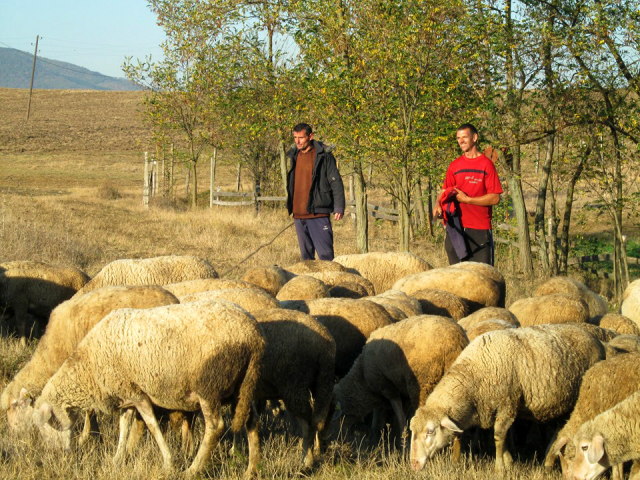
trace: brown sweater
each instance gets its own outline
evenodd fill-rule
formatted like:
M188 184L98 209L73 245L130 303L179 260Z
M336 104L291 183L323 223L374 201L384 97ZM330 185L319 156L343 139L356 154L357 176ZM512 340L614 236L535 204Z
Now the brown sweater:
M329 214L313 214L307 212L308 203L315 157L315 148L311 148L307 153L299 151L296 160L293 201L293 215L294 219L307 219L312 218L327 217Z

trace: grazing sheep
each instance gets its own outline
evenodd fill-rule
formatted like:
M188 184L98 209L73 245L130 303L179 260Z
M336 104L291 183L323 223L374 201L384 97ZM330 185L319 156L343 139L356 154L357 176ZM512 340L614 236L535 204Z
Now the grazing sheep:
M141 285L165 285L189 280L207 278L217 278L218 274L210 263L203 259L192 256L179 256L174 255L140 259L119 259L108 264L80 290L80 294L106 286Z
M410 295L420 302L421 309L424 314L434 315L438 315L452 318L457 321L468 315L468 305L458 296L449 292L437 289L428 288L414 292Z
M637 420L640 413L640 391L637 391L614 406L582 424L572 439L576 454L573 462L572 469L574 478L589 480L599 477L607 468L627 461L640 459L640 426ZM638 472L632 472L632 478L637 478Z
M630 319L621 314L611 313L606 313L608 314L595 316L589 319L589 323L614 331L620 334L640 335L640 328Z
M291 301L281 302L281 307L302 311L311 315L328 329L336 343L336 351L335 372L338 377L346 375L364 346L369 335L376 330L392 323L392 319L383 307L373 302L362 299L329 298L306 301Z
M503 320L497 319L490 319L477 323L471 328L465 331L470 342L474 340L477 337L483 334L491 331L502 330L506 329L517 328L517 326Z
M152 405L172 410L202 411L205 423L204 437L187 474L193 475L203 469L223 431L221 411L222 402L237 395L238 400L231 428L236 432L252 417L251 406L259 374L264 342L256 321L238 306L226 301L204 301L185 304L164 306L146 310L122 309L112 312L94 327L80 343L74 352L47 383L36 402L33 419L45 438L70 446L70 432L77 409L92 409L107 413L126 407L120 422L120 439L114 461L118 463L125 459L124 446L133 407L140 413L161 450L166 469L171 467L172 455L159 429ZM257 433L253 419L247 426L250 451L248 473L255 473L258 460ZM61 428L60 432L49 424L53 412Z
M623 334L615 337L608 342L607 346L616 350L621 353L640 352L640 336L634 335Z
M369 296L369 293L366 288L362 285L357 283L351 282L343 282L332 286L329 291L330 296L334 298L349 298L356 299Z
M75 268L69 267L65 268L31 262L7 262L8 268L0 269L0 303L4 303L13 310L19 336L24 340L28 332L29 313L44 320L48 318L54 308L75 294L89 282L89 277L83 272Z
M375 292L380 293L390 289L397 280L405 276L428 270L432 268L427 262L415 255L407 252L369 252L371 253L343 255L334 258L334 261L344 266L352 273L356 273L369 280L374 286Z
M559 293L535 297L524 298L516 301L510 305L509 309L516 317L522 327L543 324L576 323L585 323L589 318L589 311L585 302L578 298L568 295Z
M549 447L545 462L547 468L552 468L555 462L559 458L565 478L571 478L570 466L576 452L573 448L572 440L580 426L597 415L612 407L640 389L640 353L628 353L609 358L595 364L584 375L576 404L568 421L558 433L556 438ZM618 475L619 480L622 480L622 476Z
M411 416L423 402L441 378L447 368L467 345L468 341L462 328L449 318L432 315L422 315L412 317L379 329L372 333L348 374L335 386L334 391L340 416L345 419L345 424L350 425L357 420L361 421L374 410L391 406L401 432L405 428L406 418Z
M264 267L255 267L246 271L242 277L242 280L253 284L261 288L274 297L276 297L279 291L288 281L292 279L295 275L275 265L274 266Z
M234 288L254 288L257 286L245 281L239 280L216 278L205 278L201 279L189 280L181 282L164 285L163 288L179 298L189 294L212 290L216 290Z
M455 294L467 302L471 312L487 306L498 306L500 299L500 289L494 281L483 275L468 269L446 267L438 268L404 277L400 279L394 284L393 289L402 291L409 295L417 291L430 288L442 290Z
M355 273L334 271L324 271L320 272L310 273L308 275L320 280L324 282L329 288L341 284L355 283L364 287L367 296L375 295L375 290L373 284L365 278Z
M501 320L511 324L516 327L521 326L514 314L502 307L485 307L459 320L458 322L467 332L476 325L487 320Z
M367 300L377 303L387 309L394 307L402 311L406 318L417 315L423 314L421 307L420 302L412 296L410 296L399 290L388 290L373 297L368 297Z
M546 422L567 414L575 403L582 376L590 366L604 358L604 346L588 332L574 325L562 324L493 331L478 337L460 354L411 421L412 440L411 445L411 462L414 470L422 469L428 459L454 440L455 436L474 426L486 429L493 427L496 450L496 469L501 470L513 460L505 445L507 432L516 418L521 416L538 422Z
M498 307L505 307L506 293L506 283L503 275L494 267L485 263L469 261L466 261L451 265L450 264L449 268L469 270L479 274L490 279L495 283L499 290L500 294L497 304Z
M315 462L313 450L315 435L325 429L326 421L331 402L334 380L336 345L328 330L311 316L300 312L277 308L257 312L255 316L266 342L260 377L255 395L255 400L282 400L288 412L294 415L302 427L302 462L305 469L311 468Z
M320 280L308 275L300 275L287 282L278 292L276 299L280 301L291 300L308 300L322 298L326 298L330 296L328 287Z
M584 300L588 307L590 317L607 314L608 310L608 306L607 302L604 298L592 291L583 283L573 278L564 276L557 276L549 279L538 286L532 296L537 297L557 293L563 293Z
M151 308L159 306L180 303L174 296L159 286L131 286L129 287L104 287L73 298L61 304L53 310L45 332L29 362L19 371L5 389L0 398L0 408L7 411L17 398L23 388L33 397L39 395L48 380L71 354L78 344L95 325L111 311L121 308Z
M183 297L179 297L180 303L195 302L207 299L214 300L226 300L238 305L248 312L253 313L264 309L279 308L280 304L276 299L262 289L253 287L255 288L237 288L214 290L190 294Z
M337 271L346 272L347 270L345 267L334 261L315 259L317 260L303 260L285 268L285 270L295 275L304 275L311 273L326 271Z
M629 284L623 293L622 297L622 301L619 312L623 315L629 318L640 327L640 279L637 279Z
M610 341L614 338L618 336L617 332L594 325L587 323L582 323L578 322L573 324L585 330L590 333L601 342L605 343Z

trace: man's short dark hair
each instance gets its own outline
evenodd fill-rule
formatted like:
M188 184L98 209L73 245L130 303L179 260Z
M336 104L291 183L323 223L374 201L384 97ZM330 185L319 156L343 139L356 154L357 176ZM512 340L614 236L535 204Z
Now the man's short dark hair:
M312 127L309 124L305 123L300 123L293 127L293 132L299 133L300 132L305 131L305 132L307 136L311 135L312 131Z
M476 134L477 136L478 134L478 132L476 128L473 124L469 123L466 123L458 127L457 131L466 130L464 129L469 129L472 135Z

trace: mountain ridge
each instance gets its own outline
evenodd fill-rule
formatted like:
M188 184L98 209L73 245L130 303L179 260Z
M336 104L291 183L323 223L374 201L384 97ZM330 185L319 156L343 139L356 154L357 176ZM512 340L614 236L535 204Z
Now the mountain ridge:
M69 63L38 56L36 62L33 89L72 89L114 91L124 91L141 90L142 88L127 79L112 77ZM29 88L30 86L33 63L33 54L12 48L0 48L0 88Z

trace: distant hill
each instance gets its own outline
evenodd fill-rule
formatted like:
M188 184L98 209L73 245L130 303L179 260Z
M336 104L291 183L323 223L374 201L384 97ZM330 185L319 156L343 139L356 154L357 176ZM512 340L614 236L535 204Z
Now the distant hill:
M140 90L141 88L128 80L104 75L73 64L49 59L42 57L37 57L33 89L74 89L121 91ZM11 88L29 88L30 84L33 62L33 54L10 48L0 48L0 87Z

